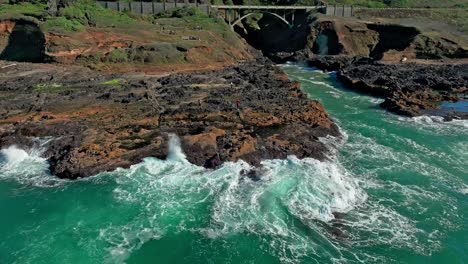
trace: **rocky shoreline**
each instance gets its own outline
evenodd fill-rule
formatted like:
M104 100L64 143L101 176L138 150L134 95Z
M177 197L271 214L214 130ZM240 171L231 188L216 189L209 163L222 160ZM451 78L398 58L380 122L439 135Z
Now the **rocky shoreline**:
M455 110L443 110L440 105L444 102L451 102L466 101L466 95L468 91L468 64L461 61L457 63L418 63L414 62L406 63L382 63L369 58L338 56L318 56L308 60L308 64L329 71L337 71L337 78L348 88L363 93L384 98L386 100L379 106L397 114L413 117L429 114L442 116L448 121L454 119L468 119L468 113Z
M0 148L16 145L26 148L32 147L36 138L49 138L44 155L49 161L51 174L64 178L86 177L121 167L128 167L150 156L163 159L167 157L169 137L172 133L180 137L183 150L191 163L213 169L226 161L235 161L241 159L253 165L259 165L263 159L285 158L289 155L295 155L300 158L311 157L322 160L326 159L327 149L318 138L328 136L340 136L339 131L320 103L310 99L301 91L299 83L288 80L287 75L267 60L259 59L218 70L158 76L139 74L107 74L76 66L62 67L58 65L21 63L14 66L1 69L0 88ZM0 62L1 67L7 62Z

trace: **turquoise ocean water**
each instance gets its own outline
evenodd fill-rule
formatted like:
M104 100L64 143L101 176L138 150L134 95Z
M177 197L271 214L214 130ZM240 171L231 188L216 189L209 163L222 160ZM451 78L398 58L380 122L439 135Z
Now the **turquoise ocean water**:
M294 157L284 160L265 161L261 180L253 182L239 173L249 166L243 162L227 163L218 170L211 171L189 164L178 146L177 137L172 138L169 160L163 161L150 158L135 166L77 181L60 180L48 175L46 161L39 156L48 139L39 139L36 147L31 150L19 149L13 146L0 151L0 263L317 263L468 263L468 123L464 121L443 122L437 117L404 118L388 113L377 106L381 99L360 95L342 88L333 73L329 74L305 67L284 64L284 69L292 79L300 81L311 98L321 101L344 134L344 139L324 138L331 150L330 160L322 162L311 159L299 160Z

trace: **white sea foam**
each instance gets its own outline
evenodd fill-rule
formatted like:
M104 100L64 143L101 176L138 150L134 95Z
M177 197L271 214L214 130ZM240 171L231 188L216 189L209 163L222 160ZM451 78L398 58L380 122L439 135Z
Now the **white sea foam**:
M186 157L182 150L180 140L175 134L169 134L169 147L167 159L173 161L183 162L187 162Z
M336 91L341 92L340 90L334 87L334 86L322 81L315 81L311 80L310 82L317 85L326 87Z
M318 245L310 242L305 235L290 228L287 220L292 216L316 230L316 221L329 222L333 220L335 212L348 212L365 201L367 196L348 172L335 161L327 161L323 162L312 159L300 160L293 156L285 160L271 160L262 162L264 168L257 171L258 181L251 179L242 173L254 169L244 161L224 163L219 169L213 171L202 168L183 161L180 146L177 140L171 140L171 148L177 158L164 161L152 158L145 159L143 163L133 166L127 170L119 170L121 176L116 179L118 186L114 190L114 196L119 202L135 204L147 218L138 218L123 226L110 226L101 230L100 239L107 242L109 252L112 256L113 261L122 262L135 250L147 241L136 236L143 230L150 236L143 236L148 239L157 239L167 232L177 232L186 231L197 232L211 239L216 239L238 233L245 232L262 236L271 236L276 237L271 247L278 251L278 257L286 262L314 252ZM205 217L198 213L202 207L211 212L211 221L207 227L200 227L199 222Z
M65 181L52 176L48 172L48 164L46 160L40 156L44 153L46 144L52 139L36 139L33 147L29 149L21 149L14 145L8 147L0 150L0 179L12 179L22 184L31 185L39 187L49 187L56 186Z
M432 128L438 131L446 131L452 129L468 132L468 120L459 120L455 119L451 121L444 121L444 118L439 116L419 116L417 117L398 117L397 119L402 122L406 122L415 124L424 128Z
M342 97L342 93L341 93L334 91L328 91L325 93L331 94L332 97L337 98L337 99Z
M3 168L4 170L8 170L18 166L19 164L29 158L33 158L34 159L38 157L31 156L24 150L17 147L17 146L13 145L5 149L0 150L0 155L4 157L3 158L5 161Z
M384 100L384 99L374 97L368 96L367 98L369 102L373 103L374 104L379 104L385 101Z

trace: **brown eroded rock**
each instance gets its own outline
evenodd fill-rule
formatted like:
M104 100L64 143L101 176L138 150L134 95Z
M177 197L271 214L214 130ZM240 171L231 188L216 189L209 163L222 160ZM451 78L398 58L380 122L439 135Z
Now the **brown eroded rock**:
M219 166L222 162L242 160L257 166L263 159L281 159L293 154L300 158L311 157L319 159L326 159L327 149L318 139L328 135L339 136L338 129L319 102L309 100L299 87L298 83L289 81L279 69L267 61L259 60L212 71L185 74L181 73L160 77L142 75L106 74L75 66L64 68L53 65L20 63L15 67L3 69L0 86L0 148L15 144L25 147L32 147L35 138L49 138L44 155L49 161L51 172L59 177L68 178L84 177L121 167L128 167L150 156L163 159L168 155L169 134L174 134L180 137L182 149L191 163L211 168Z

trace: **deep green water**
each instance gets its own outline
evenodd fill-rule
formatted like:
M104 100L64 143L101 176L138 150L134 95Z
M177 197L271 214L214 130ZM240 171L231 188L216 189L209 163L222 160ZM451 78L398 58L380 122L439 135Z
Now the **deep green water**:
M468 263L468 124L462 121L445 123L432 117L404 118L387 113L376 106L380 100L342 89L333 75L296 66L283 66L291 78L300 81L311 98L320 100L345 134L345 140L323 139L335 150L329 162L319 162L311 159L300 161L293 157L283 161L266 161L262 179L256 183L238 173L248 165L241 162L225 164L220 170L210 171L188 164L174 139L169 160L165 161L149 158L127 170L120 170L73 182L60 180L48 175L45 161L40 158L41 145L27 152L13 147L3 150L0 165L0 263L279 263ZM343 212L337 220L331 212Z

